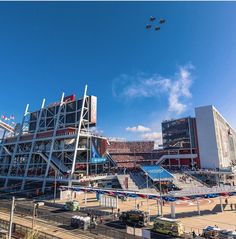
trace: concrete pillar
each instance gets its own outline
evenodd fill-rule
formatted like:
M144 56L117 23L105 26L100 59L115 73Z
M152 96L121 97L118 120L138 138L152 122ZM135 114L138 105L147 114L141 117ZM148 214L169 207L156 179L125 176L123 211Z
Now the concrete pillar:
M87 191L85 191L84 194L84 202L86 206L87 204Z
M220 201L220 207L222 213L224 211L222 201L222 197L221 196L219 197Z
M157 199L157 215L160 216L160 206L159 199Z
M195 166L194 165L194 161L192 157L191 159L191 167Z
M199 202L198 198L196 199L197 205L198 215L201 215Z
M119 207L119 198L117 194L116 199L116 209L120 208Z
M175 203L173 202L171 202L171 218L175 219Z

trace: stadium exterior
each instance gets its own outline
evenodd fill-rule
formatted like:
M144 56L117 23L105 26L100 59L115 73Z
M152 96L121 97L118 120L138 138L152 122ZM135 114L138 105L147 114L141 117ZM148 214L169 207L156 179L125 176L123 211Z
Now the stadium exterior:
M200 154L201 161L201 165L203 168L216 169L222 170L223 169L232 169L236 164L236 134L234 130L230 125L224 118L217 110L213 105L206 106L195 108L197 126L198 138Z
M45 98L43 101L40 110L33 112L29 112L29 105L27 105L23 116L22 123L14 128L1 121L0 127L4 129L0 147L0 177L1 187L8 188L14 187L15 190L21 190L34 187L40 189L41 188L43 192L56 181L63 185L71 185L79 181L80 175L88 175L102 172L107 164L106 146L107 142L106 138L92 133L91 127L96 126L97 114L97 97L87 95L87 85L82 98L76 100L74 95L66 97L62 94L60 101L45 107Z
M118 167L132 168L136 168L142 165L148 165L161 164L165 167L170 168L172 167L177 168L185 167L192 168L199 168L225 170L232 171L236 163L236 134L234 130L221 114L217 111L215 107L210 105L211 106L206 106L195 108L195 117L186 117L178 119L167 120L162 122L163 149L154 149L154 142L148 141L133 142L119 140L115 141L110 141L110 145L108 146L108 150Z
M228 169L236 164L236 133L227 122L213 106L200 107L195 109L196 117L188 117L162 122L163 149L154 149L154 141L109 141L104 137L93 133L92 128L97 124L97 97L87 95L87 85L82 98L77 99L72 95L66 97L62 93L61 100L46 107L44 98L40 110L29 112L29 105L27 105L23 116L22 123L12 127L4 122L0 121L0 126L4 131L0 144L0 187L4 189L25 190L34 188L44 192L58 181L59 185L70 186L83 185L83 176L87 176L88 181L94 180L114 178L114 176L100 175L114 169L114 172L119 172L119 169L139 169L144 166L159 165L169 168L173 167L177 168L186 167L196 169L201 167L212 169Z

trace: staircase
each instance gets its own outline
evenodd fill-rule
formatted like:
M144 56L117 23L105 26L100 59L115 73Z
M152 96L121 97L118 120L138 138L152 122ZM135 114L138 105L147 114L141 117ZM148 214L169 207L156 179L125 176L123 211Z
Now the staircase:
M184 173L171 173L174 175L173 184L175 184L177 187L182 189L183 190L190 189L198 187L206 187L199 181L198 181L192 177ZM182 179L185 178L187 179Z
M138 187L139 191L145 193L156 194L158 190L157 191L155 187L150 180L148 180L148 189L147 186L147 182L145 176L144 176L140 173L130 173L130 176L135 183Z
M135 183L132 179L129 174L125 174L123 175L117 175L117 178L120 184L122 189L124 190L139 191L139 189ZM125 180L126 176L128 179L128 188L126 187Z
M112 166L117 166L117 163L113 160L111 154L110 156L109 152L105 152L107 153L104 155L108 160L109 161L114 165Z
M56 171L58 170L63 173L69 172L67 171L69 170L59 159L52 155L50 163L50 166ZM40 152L37 153L47 162L49 162L48 155Z

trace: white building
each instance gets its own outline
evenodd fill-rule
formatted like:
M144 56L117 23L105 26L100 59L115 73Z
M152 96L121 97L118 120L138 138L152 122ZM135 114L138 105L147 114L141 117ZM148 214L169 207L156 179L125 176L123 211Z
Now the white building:
M196 120L198 139L201 167L203 168L216 169L214 168L224 169L228 169L236 164L236 133L230 125L224 118L216 109L213 105L195 108Z

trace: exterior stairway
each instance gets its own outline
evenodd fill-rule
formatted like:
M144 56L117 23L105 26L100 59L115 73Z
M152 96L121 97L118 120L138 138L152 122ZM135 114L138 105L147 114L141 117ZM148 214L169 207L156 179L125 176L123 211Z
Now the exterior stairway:
M130 176L135 183L139 189L139 191L145 193L156 194L158 192L150 180L148 182L148 189L147 186L147 182L145 176L140 173L130 173Z
M139 189L135 183L132 179L129 174L125 174L123 175L117 175L117 178L120 184L122 189L124 190L139 191ZM126 186L125 180L126 176L128 179L128 189Z
M171 173L174 175L173 184L174 184L179 188L183 190L186 190L191 189L195 187L206 187L201 182L196 180L192 177L184 173Z

